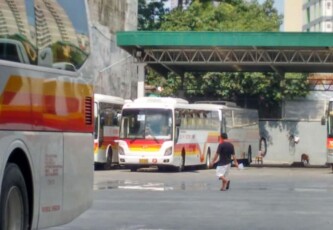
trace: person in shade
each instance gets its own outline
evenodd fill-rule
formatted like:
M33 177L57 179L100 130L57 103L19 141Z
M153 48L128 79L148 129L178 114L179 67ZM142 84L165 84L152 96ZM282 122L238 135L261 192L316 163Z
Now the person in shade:
M227 141L228 137L227 138L227 134L224 133L221 135L222 141L219 145L210 165L212 168L214 164L217 164L216 171L216 175L222 183L220 191L225 191L229 189L230 183L230 181L228 177L231 166L231 162L233 158L235 166L238 167L238 163L236 158L233 144Z

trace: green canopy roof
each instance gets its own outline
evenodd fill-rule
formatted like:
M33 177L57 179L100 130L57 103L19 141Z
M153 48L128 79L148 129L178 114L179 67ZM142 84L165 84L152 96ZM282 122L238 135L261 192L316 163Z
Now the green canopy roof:
M185 72L210 72L214 71L221 72L276 72L280 73L289 72L333 72L333 33L269 32L188 32L136 31L117 32L117 45L128 52L135 57L138 63L144 63L160 72L165 73L169 71L173 71L181 74Z

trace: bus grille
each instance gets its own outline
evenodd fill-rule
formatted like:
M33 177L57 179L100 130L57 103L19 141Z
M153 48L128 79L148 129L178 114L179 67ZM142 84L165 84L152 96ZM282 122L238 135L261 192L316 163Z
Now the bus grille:
M86 97L85 100L85 124L87 125L91 125L92 123L92 97Z

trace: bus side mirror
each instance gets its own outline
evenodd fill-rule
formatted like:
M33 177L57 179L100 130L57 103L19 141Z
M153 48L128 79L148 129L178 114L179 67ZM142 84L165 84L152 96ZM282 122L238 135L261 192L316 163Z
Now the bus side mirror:
M181 119L180 118L176 118L175 124L177 128L178 127L181 125Z
M105 115L106 114L102 113L100 115L100 126L104 126L105 122Z
M321 119L321 125L325 125L326 124L326 120L324 115Z
M176 126L175 135L174 134L175 142L176 144L178 142L179 134L179 126Z

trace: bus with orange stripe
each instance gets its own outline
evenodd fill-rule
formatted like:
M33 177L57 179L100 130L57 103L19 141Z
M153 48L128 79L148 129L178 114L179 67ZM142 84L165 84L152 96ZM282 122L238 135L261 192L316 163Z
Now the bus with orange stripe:
M326 121L327 125L327 138L326 142L327 152L327 164L331 166L332 171L333 173L333 98L330 98L328 104Z
M118 153L117 144L115 141L119 136L119 126L121 111L125 101L123 98L109 95L95 94L94 99L95 106L94 107L94 122L95 126L94 133L94 158L95 166L101 166L107 170L111 168L111 166L118 165Z
M210 159L216 151L220 141L231 141L235 146L237 158L247 164L251 164L253 151L259 151L259 137L258 114L256 110L251 110L214 104L190 104L186 100L174 98L143 97L125 105L122 110L118 152L120 164L129 168L134 171L141 167L145 167L156 166L160 169L171 167L181 171L187 166L201 166L205 168L209 168ZM228 133L229 140L220 140L221 133Z
M93 80L91 75L86 75L84 70L90 55L90 38L87 20L87 4L85 0L57 1L31 0L20 0L10 1L0 0L1 23L0 44L0 168L0 229L40 229L67 223L77 217L91 206L93 197L93 117L94 107Z

